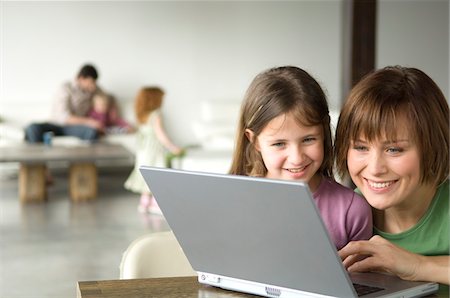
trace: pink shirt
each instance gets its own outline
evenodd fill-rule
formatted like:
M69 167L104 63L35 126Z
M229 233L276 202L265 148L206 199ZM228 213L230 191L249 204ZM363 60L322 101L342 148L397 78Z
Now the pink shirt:
M91 109L89 113L88 114L89 117L98 121L102 123L104 126L106 128L115 126L125 128L131 126L124 119L117 117L113 117L108 113L101 113Z
M313 197L331 237L335 244L338 250L344 246L349 242L353 240L367 240L373 235L373 226L371 208L367 201L352 190L328 178L323 178L317 190L313 193Z

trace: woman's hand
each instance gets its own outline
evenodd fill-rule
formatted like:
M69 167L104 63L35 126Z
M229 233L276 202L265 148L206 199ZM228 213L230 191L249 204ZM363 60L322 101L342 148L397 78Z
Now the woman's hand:
M410 252L393 244L387 240L377 235L366 241L352 241L339 251L339 255L343 261L344 266L351 272L359 272L370 271L387 272L396 275L405 280L418 280L418 272L422 262L422 256Z
M446 284L450 284L450 258L448 255L440 256L424 256L410 252L398 246L393 244L380 236L377 235L366 241L352 241L339 251L339 255L343 261L344 266L351 272L365 272L370 271L391 273L405 280L418 281L431 281Z

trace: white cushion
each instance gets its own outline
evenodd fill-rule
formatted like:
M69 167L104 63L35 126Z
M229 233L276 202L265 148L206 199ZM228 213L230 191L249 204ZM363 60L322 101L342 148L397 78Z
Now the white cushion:
M196 272L192 268L173 233L170 231L168 232L158 232L145 235L140 237L132 242L123 254L120 266L120 279L149 278L164 277L187 276L195 276Z

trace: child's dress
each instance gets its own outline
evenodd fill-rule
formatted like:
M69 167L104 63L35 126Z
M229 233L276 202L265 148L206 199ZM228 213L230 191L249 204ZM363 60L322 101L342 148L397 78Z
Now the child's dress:
M160 114L160 110L155 110L150 115L146 123L139 126L136 135L136 156L135 165L130 175L124 185L125 188L133 192L137 193L150 192L139 170L140 165L161 167L165 166L165 153L166 151L164 147L160 142L155 134L154 125L157 118Z

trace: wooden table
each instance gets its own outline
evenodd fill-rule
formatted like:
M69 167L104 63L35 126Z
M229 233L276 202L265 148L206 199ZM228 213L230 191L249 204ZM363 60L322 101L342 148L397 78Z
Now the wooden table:
M73 201L80 201L94 199L97 195L97 170L95 162L102 160L116 160L133 158L132 154L121 145L99 143L82 145L66 146L48 146L41 144L29 144L25 143L8 147L0 147L0 162L20 162L19 179L19 196L21 202L43 201L47 198L46 177L47 173L46 162L64 161L70 163L69 182L69 186L70 196Z
M121 297L132 298L142 298L146 297L159 298L220 298L249 298L262 297L243 293L226 290L208 285L200 284L196 277L177 277L159 278L139 279L117 280L91 281L80 281L77 285L77 298L117 298ZM439 298L448 297L448 290L426 296L429 298Z
M122 297L133 298L147 297L162 298L188 298L192 297L199 298L214 298L261 297L232 291L225 290L216 287L200 284L196 277L179 277L161 278L117 280L93 281L84 281L78 282L77 291L77 298L99 298L103 297L114 298Z

